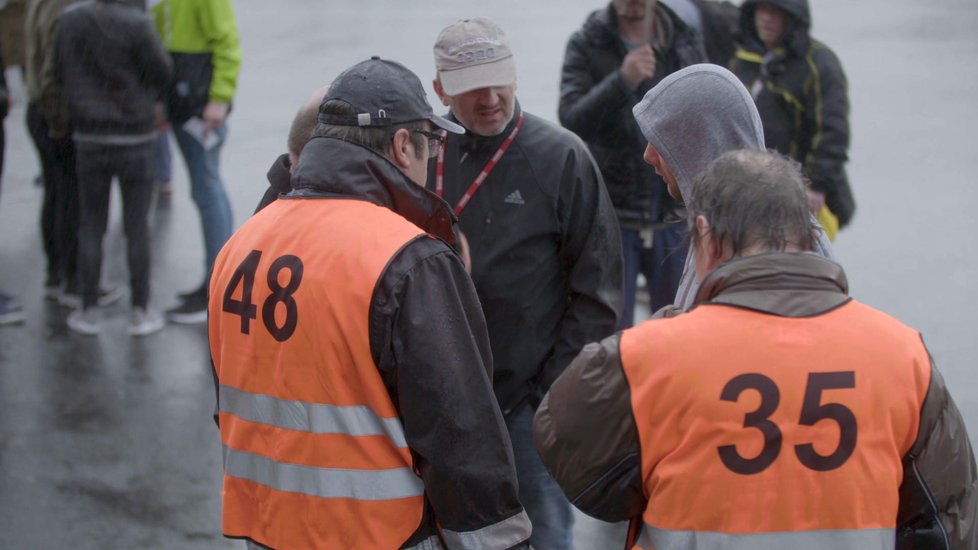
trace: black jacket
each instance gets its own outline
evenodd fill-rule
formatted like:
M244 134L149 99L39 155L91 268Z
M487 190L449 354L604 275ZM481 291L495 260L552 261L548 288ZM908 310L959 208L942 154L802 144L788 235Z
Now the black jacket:
M407 179L386 157L361 146L331 138L319 137L309 141L292 176L293 191L277 200L360 200L386 207L427 232L406 244L389 262L380 276L370 303L368 334L372 356L402 423L406 440L425 487L425 514L421 525L403 547L413 547L445 530L465 534L491 548L493 533L506 535L508 548L529 537L529 524L518 499L517 482L508 433L491 390L492 359L484 320L474 287L457 256L446 243L453 240L453 217L443 201ZM325 247L331 236L323 235Z
M290 170L291 168L289 154L281 154L275 161L268 171L267 176L269 187L267 188L255 209L254 213L258 212L276 200L282 195L292 191Z
M689 65L706 61L700 35L660 2L658 14L666 14L671 37L665 37L669 46L655 47L657 66L656 77L643 82L634 90L630 89L621 75L620 68L627 51L619 35L616 16L612 6L593 12L585 22L583 28L575 32L568 41L562 69L559 108L559 118L562 125L583 138L599 166L621 224L630 226L668 221L676 205L661 179L642 158L647 144L632 114L632 107L641 100L645 93L667 75Z
M787 12L791 17L780 48L765 58L766 48L758 37L754 23L754 12L759 0L746 0L741 8L741 47L730 63L730 68L750 90L762 119L767 146L790 156L800 162L814 189L825 193L827 206L839 219L840 227L846 226L854 215L855 205L845 168L850 140L847 80L838 58L828 47L809 36L811 19L807 0L762 0Z
M72 5L63 12L57 22L53 79L44 79L42 97L60 93L65 97L75 133L89 135L139 135L152 133L154 129L154 106L170 77L171 63L148 16L130 2L118 0L88 0Z
M584 344L612 333L621 310L623 275L620 236L613 209L594 161L578 137L526 112L525 121L518 136L459 217L459 226L468 239L473 264L471 273L486 317L495 368L494 387L501 409L507 413L528 400L534 406ZM518 104L512 121L499 136L449 135L445 155L444 198L453 208L513 128L519 115ZM435 163L429 165L429 189L434 189Z

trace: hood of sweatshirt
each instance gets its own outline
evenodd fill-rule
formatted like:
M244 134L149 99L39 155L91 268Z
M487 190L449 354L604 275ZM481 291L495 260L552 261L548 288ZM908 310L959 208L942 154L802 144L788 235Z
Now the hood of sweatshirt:
M710 64L697 64L673 73L651 89L633 109L633 113L646 139L656 150L674 174L683 197L691 197L697 178L711 162L726 152L741 149L766 149L761 120L752 98L738 78L725 68ZM695 264L690 248L674 304L686 311L692 306L699 285L695 281ZM820 230L812 252L831 260L834 256L825 232ZM818 225L813 216L812 223Z
M728 151L743 149L765 149L765 144L761 120L752 98L738 78L729 71L719 66L710 64L696 64L671 74L646 93L645 97L633 108L633 113L645 138L658 152L675 176L683 197L690 197L696 177L716 158Z

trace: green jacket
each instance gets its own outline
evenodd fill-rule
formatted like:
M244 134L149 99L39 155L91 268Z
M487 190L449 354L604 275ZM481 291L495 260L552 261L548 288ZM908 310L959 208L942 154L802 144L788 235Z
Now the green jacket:
M238 74L242 56L237 28L231 0L163 0L150 8L165 49L170 52L174 62L174 85L169 103L171 119L177 122L199 114L208 101L230 103L235 93Z

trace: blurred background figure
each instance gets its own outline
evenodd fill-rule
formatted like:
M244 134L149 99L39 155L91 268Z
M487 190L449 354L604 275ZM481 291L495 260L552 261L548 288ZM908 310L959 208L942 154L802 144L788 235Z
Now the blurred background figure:
M559 116L561 124L585 140L601 171L619 221L624 259L624 305L617 329L632 327L639 272L645 277L652 312L672 302L682 274L686 251L684 240L686 230L677 201L669 196L661 178L642 159L646 143L632 114L632 108L654 85L673 72L689 65L706 61L699 32L658 0L614 0L605 7L593 12L568 41L561 74Z
M810 182L809 196L812 210L831 238L851 221L856 207L845 168L850 143L848 86L846 76L838 58L829 47L809 36L811 18L808 0L746 0L741 7L740 26L741 47L730 61L730 68L745 84L754 98L763 122L767 147L787 154L801 163Z
M94 0L73 5L62 12L57 21L53 60L42 82L42 98L48 102L63 94L73 128L72 138L76 147L81 220L79 231L79 267L82 285L82 306L67 317L68 328L81 334L94 335L101 331L101 322L97 306L102 263L102 243L108 220L112 179L118 178L122 197L124 232L126 237L132 308L129 333L138 337L161 330L164 324L162 316L149 309L150 277L150 255L148 215L153 195L153 162L158 120L156 104L171 76L171 63L148 16L130 0Z
M226 121L236 89L241 53L237 26L231 0L164 0L149 3L165 48L173 58L173 78L166 97L168 115L173 132L186 164L191 183L191 195L199 211L204 247L204 274L199 286L178 296L180 304L166 311L169 320L177 323L194 324L206 322L207 313L207 283L216 255L233 231L232 208L220 171L220 156L228 131Z

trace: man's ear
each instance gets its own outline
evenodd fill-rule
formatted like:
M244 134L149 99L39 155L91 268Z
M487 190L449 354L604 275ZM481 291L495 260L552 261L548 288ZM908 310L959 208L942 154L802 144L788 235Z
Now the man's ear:
M390 150L389 158L403 171L406 170L412 166L412 159L414 159L414 146L410 138L410 131L404 128L400 128L395 133L389 146Z
M439 80L435 78L432 83L435 91L444 106L449 107L449 96L445 92L443 87Z

